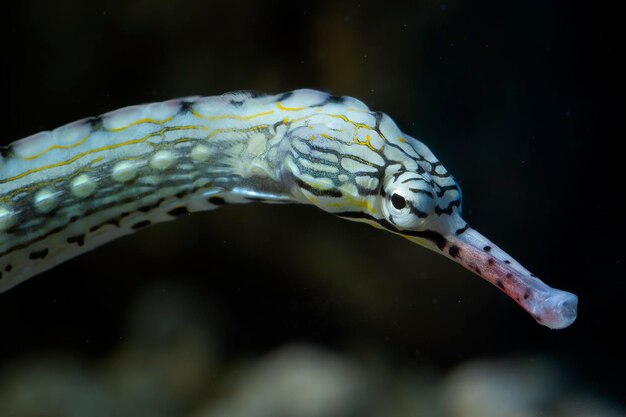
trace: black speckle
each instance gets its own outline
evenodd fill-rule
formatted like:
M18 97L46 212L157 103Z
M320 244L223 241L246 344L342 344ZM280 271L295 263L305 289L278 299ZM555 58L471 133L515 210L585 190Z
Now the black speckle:
M506 264L510 264L511 263L510 260L505 260L504 263Z
M498 287L503 290L505 289L503 288L505 288L503 283L502 280L498 279L496 281L497 288Z
M185 190L177 193L176 196L179 199L181 199L190 193L190 191L189 190Z
M276 101L279 102L286 100L293 95L293 92L286 92L277 98Z
M213 196L208 199L208 202L215 205L225 205L227 204L224 198L217 196Z
M241 107L243 105L244 101L245 100L236 101L238 100L230 100L230 104L235 107Z
M190 112L192 110L194 103L191 101L181 101L179 110L179 114L180 112L182 114Z
M246 95L250 98L253 99L261 97L264 97L268 94L257 92L259 91L251 90L240 90L242 91L238 92Z
M153 204L150 204L139 207L137 210L142 212L146 213L160 206L160 204L165 200L162 198Z
M327 100L328 103L343 104L345 100L344 98L345 97L332 95L328 97Z
M133 225L131 229L136 230L149 226L152 223L148 220L143 220Z
M460 249L458 246L454 245L453 245L448 249L450 256L452 256L454 258L458 257L459 253L460 253Z
M475 271L478 275L482 275L482 273L479 267L475 267Z
M79 246L83 246L85 242L85 236L84 234L80 234L82 235L71 236L66 239L68 244L75 243Z
M109 220L97 225L95 225L90 228L90 232L94 232L106 225L112 225L118 227L120 227L119 219L121 219L119 217L114 219Z
M507 273L506 276L507 279L511 279L513 277L512 273Z
M462 234L469 229L469 224L466 224L465 226L461 228L456 230L455 233L457 236Z
M342 104L346 101L345 97L330 95L328 95L325 99L317 104L311 105L311 107L319 107L324 106L328 104Z
M32 260L40 259L44 259L48 254L49 252L48 248L46 248L39 251L36 251L29 254L29 258Z
M87 121L93 131L97 131L102 129L103 125L103 120L102 116L95 116L97 117L92 117L87 119Z
M8 272L10 272L12 270L12 266L11 264L7 264L5 267L5 271Z
M537 278L536 275L535 275L531 273L530 276L534 278Z
M489 264L487 265L493 265L495 262L493 258L489 258L491 259L488 259L487 263Z
M189 214L189 213L188 209L184 206L179 206L181 207L177 207L169 211L168 214L174 217L177 217Z
M531 293L531 290L527 288L525 291L523 296L524 300L526 300L530 297Z
M0 145L0 156L7 158L12 155L12 150L10 145L6 146L4 145Z
M488 246L484 246L483 249L486 252L490 252L492 248L491 246L487 245Z

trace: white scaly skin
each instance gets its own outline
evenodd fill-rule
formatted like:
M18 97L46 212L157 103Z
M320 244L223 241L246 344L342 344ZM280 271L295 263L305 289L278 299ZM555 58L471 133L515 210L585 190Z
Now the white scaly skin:
M500 288L544 325L555 329L569 326L576 318L577 296L550 288L462 220L460 212L461 192L456 182L424 144L402 133L391 119L383 113L370 111L361 101L347 97L335 97L315 90L299 90L279 95L261 95L249 92L237 92L215 97L195 97L130 107L28 137L0 149L0 292L81 253L146 226L191 212L212 209L222 204L262 202L311 204L345 219L365 222L392 232L453 259Z

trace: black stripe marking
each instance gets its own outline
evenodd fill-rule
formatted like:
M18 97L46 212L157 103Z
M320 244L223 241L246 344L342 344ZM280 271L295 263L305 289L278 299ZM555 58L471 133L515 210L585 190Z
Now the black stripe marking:
M458 185L454 184L453 185L439 186L439 191L437 191L437 196L439 197L443 197L444 194L448 191L454 190L458 191Z
M139 207L137 210L141 212L146 213L156 208L158 208L165 199L166 198L161 198L153 204L149 204L144 206Z
M437 246L439 250L444 250L448 243L444 236L438 232L430 230L420 231L404 231L398 229L388 221L384 219L379 219L361 212L343 212L341 213L334 213L336 216L348 219L364 219L375 222L387 229L393 232L403 235L417 237L433 242Z
M459 236L460 235L466 232L469 228L469 224L466 224L465 226L455 231L455 235Z
M47 256L49 252L48 248L45 248L45 249L38 251L32 252L29 254L29 258L32 260L43 259Z
M451 257L456 258L457 258L460 252L460 248L458 246L454 245L451 245L448 251Z
M429 183L430 182L425 179L420 177L413 177L405 179L399 183L404 184L413 181L423 181L427 183ZM398 176L396 178L403 174L403 172L401 172L394 175Z
M133 225L131 229L136 230L149 226L152 223L148 220L143 220Z
M288 99L289 98L293 95L293 92L286 92L279 96L276 100L276 102L281 102Z
M342 193L339 191L334 189L326 190L321 190L314 187L300 179L296 179L296 183L303 189L307 191L316 196L322 196L333 197L337 198L342 197Z
M433 196L432 192L421 189L414 188L410 187L409 190L414 193L417 194L423 194L428 196L429 197L434 199L434 194Z
M90 232L94 232L98 230L102 227L106 225L111 225L115 226L119 228L120 224L121 216L119 216L113 219L109 220L108 220L97 225L95 225L90 228Z
M72 244L70 243L75 243L79 246L83 246L85 242L85 236L84 234L80 234L82 235L71 236L66 239L67 243Z
M220 206L225 205L227 204L223 197L215 196L208 198L208 202L215 205Z
M438 206L435 207L435 211L437 215L445 214L449 214L448 215L452 214L454 206L455 207L459 207L461 203L461 201L459 200L455 200L450 202L446 208L442 208Z
M72 216L67 223L62 226L53 228L42 234L32 239L10 248L0 254L0 258L14 252L25 248L43 240L54 234L62 232L71 224L96 213L111 209L117 206L126 204L138 199L141 199L153 194L152 191L137 195L133 195L118 201L114 201L104 205L95 207L86 211L79 216ZM115 216L111 219L95 225L90 228L89 232L94 232L106 225L112 225L120 227L120 222L122 218L128 216L130 212L125 212L120 215ZM194 193L201 189L210 189L214 187L210 186L208 187L198 187L190 188L185 191L180 192L175 195L179 198ZM160 205L165 199L161 198L154 206Z
M429 214L418 209L409 201L408 203L409 207L411 213L415 214L418 218L426 218L428 215Z
M183 206L179 206L181 207L177 207L169 211L168 214L174 217L177 217L189 214L187 207Z

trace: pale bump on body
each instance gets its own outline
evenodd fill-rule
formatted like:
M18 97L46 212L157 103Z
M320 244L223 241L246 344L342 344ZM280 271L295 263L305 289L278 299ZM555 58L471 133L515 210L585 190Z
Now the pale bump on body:
M71 189L73 194L78 198L85 198L89 196L96 190L97 184L95 179L86 174L80 174L71 181Z
M112 169L111 176L115 181L120 182L125 182L129 181L133 179L137 176L138 170L138 162L134 161L121 161L116 164Z

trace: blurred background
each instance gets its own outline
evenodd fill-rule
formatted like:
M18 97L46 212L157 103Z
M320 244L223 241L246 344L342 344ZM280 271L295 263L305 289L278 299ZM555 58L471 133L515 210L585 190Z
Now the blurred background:
M569 328L555 332L539 325L501 292L454 263L409 242L367 226L337 219L311 207L248 205L195 214L119 240L58 267L0 295L0 416L376 417L381 416L591 417L625 415L624 271L623 164L614 144L622 141L623 98L617 98L618 79L625 74L616 62L624 53L618 34L618 13L605 3L532 1L525 2L417 1L401 6L388 2L285 2L135 1L23 0L4 7L2 28L5 105L2 144L76 120L129 105L190 95L214 95L245 88L274 94L305 86L356 97L391 116L406 133L423 140L464 187L464 218L550 285L580 295L579 319Z

